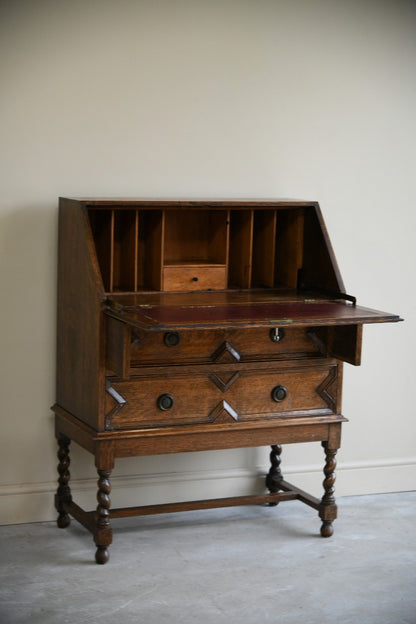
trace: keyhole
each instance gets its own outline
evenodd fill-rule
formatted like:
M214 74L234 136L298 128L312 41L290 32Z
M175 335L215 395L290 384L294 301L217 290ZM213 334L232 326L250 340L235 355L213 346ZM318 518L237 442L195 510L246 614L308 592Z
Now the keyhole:
M283 329L281 328L274 328L270 330L270 339L274 342L280 342L284 337L285 333Z

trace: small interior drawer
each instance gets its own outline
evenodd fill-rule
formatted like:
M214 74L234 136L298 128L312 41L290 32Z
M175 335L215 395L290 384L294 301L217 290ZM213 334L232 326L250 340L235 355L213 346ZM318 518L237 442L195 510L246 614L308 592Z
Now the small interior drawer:
M212 290L224 290L227 286L227 269L225 265L194 264L190 265L169 265L164 267L162 271L162 291L189 291Z

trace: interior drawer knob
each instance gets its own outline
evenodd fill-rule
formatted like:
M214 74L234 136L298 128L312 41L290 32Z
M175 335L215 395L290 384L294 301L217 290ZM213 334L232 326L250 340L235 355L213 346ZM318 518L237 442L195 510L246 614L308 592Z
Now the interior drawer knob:
M157 400L157 405L160 410L165 411L171 409L174 403L174 400L171 394L166 393L161 395L160 395Z
M178 332L166 332L164 335L164 344L169 347L177 346L179 344L180 340L180 336Z
M287 390L284 386L280 385L277 385L277 386L273 388L271 395L272 395L272 399L276 402L280 402L284 400L286 398L287 394Z

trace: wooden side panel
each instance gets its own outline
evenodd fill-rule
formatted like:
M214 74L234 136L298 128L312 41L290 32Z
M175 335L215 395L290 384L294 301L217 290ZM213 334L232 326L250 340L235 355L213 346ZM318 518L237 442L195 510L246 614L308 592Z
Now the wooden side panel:
M329 340L328 340L330 356L354 365L359 366L361 362L362 333L363 329L363 325L352 325L348 326L332 327L328 329Z
M107 356L106 360L107 368L112 372L122 378L129 377L131 338L131 329L128 325L110 317L106 317L106 350Z
M361 365L362 329L362 323L355 325L345 325L325 327L316 327L311 329L307 332L310 337L320 349L321 353L326 357L332 357L350 364L357 366Z
M78 202L71 200L61 200L59 216L58 279L57 341L57 404L96 429L103 429L104 359L104 328L100 297L104 290L88 219L85 209Z
M318 204L305 209L304 250L304 260L300 287L307 290L319 290L337 292L346 292L323 219Z

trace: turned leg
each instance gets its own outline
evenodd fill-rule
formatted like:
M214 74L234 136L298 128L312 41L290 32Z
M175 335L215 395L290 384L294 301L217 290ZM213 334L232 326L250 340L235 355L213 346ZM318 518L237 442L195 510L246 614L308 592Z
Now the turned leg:
M266 477L266 485L271 493L277 493L280 489L280 485L283 479L283 476L280 467L281 461L282 445L271 445L270 460L271 466L269 472ZM276 503L270 503L270 506L275 506L279 503L275 502Z
M321 537L330 537L333 533L333 522L337 516L337 507L335 503L334 493L336 458L337 449L330 449L327 441L321 443L325 451L326 461L324 469L325 478L323 482L324 492L319 509L319 515L322 521L321 532Z
M70 523L70 517L66 511L65 504L72 502L71 490L69 485L70 475L69 469L70 461L69 453L70 439L63 435L59 435L58 440L58 456L59 462L57 468L59 476L58 481L58 487L55 499L55 506L58 512L57 524L59 528L66 528Z
M111 485L109 479L111 472L110 470L101 470L97 470L99 476L97 498L98 504L96 510L96 521L94 535L95 543L97 547L95 559L98 564L105 564L109 559L108 547L112 542L112 531L110 523L110 507L111 503L110 499Z

